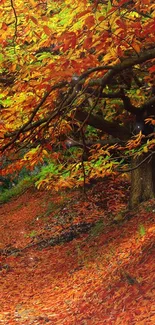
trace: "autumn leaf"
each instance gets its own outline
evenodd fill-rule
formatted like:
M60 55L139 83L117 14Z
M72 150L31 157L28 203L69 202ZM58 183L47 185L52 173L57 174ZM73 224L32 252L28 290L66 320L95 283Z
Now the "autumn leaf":
M51 36L51 29L46 25L44 25L43 28L44 31L47 36Z
M88 28L92 28L90 27L94 26L95 23L94 16L91 15L89 16L85 19L85 24Z
M34 16L30 16L30 18L34 24L38 25L38 21Z
M133 49L138 53L140 52L141 48L140 44L136 43L138 42L133 42L132 45Z
M149 73L154 73L155 71L155 65L154 65L151 67L147 69L151 72Z

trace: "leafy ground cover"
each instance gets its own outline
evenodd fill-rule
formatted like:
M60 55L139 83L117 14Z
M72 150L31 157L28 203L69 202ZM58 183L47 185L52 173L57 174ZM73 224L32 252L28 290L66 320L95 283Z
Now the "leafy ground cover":
M131 212L127 210L129 182L125 180L106 178L104 182L100 181L88 188L86 197L81 190L75 190L58 193L43 191L37 191L32 187L26 190L23 194L0 206L0 311L0 323L5 325L14 324L24 324L85 325L113 324L120 325L133 324L143 325L155 323L155 307L154 303L155 293L154 281L155 277L155 265L154 261L155 249L154 238L155 200L151 200Z

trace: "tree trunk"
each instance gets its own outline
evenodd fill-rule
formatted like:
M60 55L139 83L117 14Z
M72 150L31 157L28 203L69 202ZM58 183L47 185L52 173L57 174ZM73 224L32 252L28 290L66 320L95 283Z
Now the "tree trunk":
M149 158L137 168L136 169L131 171L131 186L129 204L129 208L133 209L134 208L139 205L140 202L146 201L155 197L155 157L154 154L151 158L147 157ZM132 165L133 168L137 166L139 164L144 160L146 156L142 155L133 160Z

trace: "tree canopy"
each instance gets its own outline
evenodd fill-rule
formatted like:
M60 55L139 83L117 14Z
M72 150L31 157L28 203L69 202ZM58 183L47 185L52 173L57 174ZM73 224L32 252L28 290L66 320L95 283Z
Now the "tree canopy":
M123 1L112 0L98 1L80 0L52 1L41 1L29 0L24 2L19 0L1 0L0 15L0 44L1 49L0 58L0 138L1 162L4 166L4 159L10 161L2 171L3 175L19 170L24 166L30 169L48 159L58 166L38 182L38 186L45 184L50 188L55 180L55 188L59 188L78 184L85 178L102 177L116 171L117 164L115 157L116 153L123 157L137 155L154 149L155 140L152 135L154 123L155 91L154 75L155 71L155 5L153 0Z

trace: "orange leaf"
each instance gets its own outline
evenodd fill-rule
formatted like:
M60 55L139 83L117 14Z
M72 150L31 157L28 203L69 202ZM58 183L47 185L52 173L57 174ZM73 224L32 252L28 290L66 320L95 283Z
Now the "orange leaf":
M132 44L133 49L138 53L140 52L141 48L139 44L135 42Z
M34 16L30 16L30 18L34 24L38 25L38 21Z
M52 32L50 28L47 26L43 26L43 29L46 35L51 36Z

